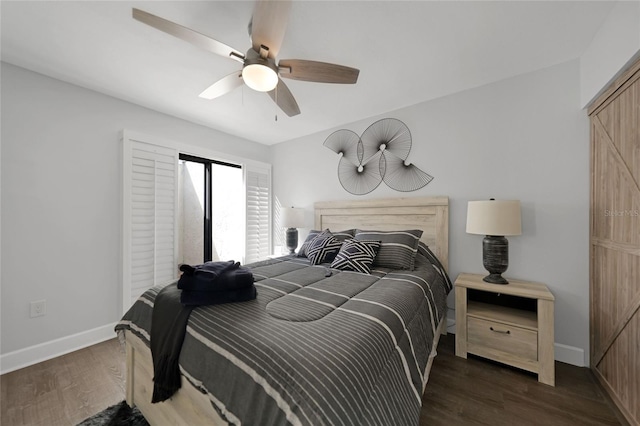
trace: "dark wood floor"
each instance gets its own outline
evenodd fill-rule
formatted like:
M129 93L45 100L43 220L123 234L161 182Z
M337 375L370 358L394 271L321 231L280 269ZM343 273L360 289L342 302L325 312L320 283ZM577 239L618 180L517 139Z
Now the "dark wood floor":
M425 393L420 424L432 426L447 425L536 426L541 425L550 426L627 425L626 421L617 415L589 369L556 362L556 386L552 387L539 383L536 375L472 356L467 359L456 357L454 347L455 335L442 336Z
M125 354L117 338L44 362L0 376L1 397L1 426L36 425L48 426L61 425L75 425L90 416L124 399L125 391Z
M556 387L539 384L533 375L483 360L471 358L466 360L454 356L454 335L449 335L442 338L425 393L420 425L438 426L467 425L543 425L547 426L604 425L624 425L616 416L589 370L556 362ZM1 388L1 426L32 425L73 425L111 405L124 399L124 354L117 339L109 341L30 367L0 376Z

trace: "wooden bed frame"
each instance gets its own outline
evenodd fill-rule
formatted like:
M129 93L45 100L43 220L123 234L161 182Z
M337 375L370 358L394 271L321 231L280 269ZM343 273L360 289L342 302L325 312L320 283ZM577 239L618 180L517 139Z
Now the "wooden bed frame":
M422 197L418 198L400 198L369 200L322 202L315 203L315 229L329 229L337 231L355 228L364 229L393 230L420 229L424 231L421 240L428 244L441 261L444 267L448 269L448 197ZM215 425L223 425L227 424L213 408L208 395L202 393L187 380L183 380L181 389L169 400L154 404L150 403L153 390L153 366L150 350L145 343L129 331L125 331L125 338L127 371L126 378L126 401L132 407L136 405L151 425L198 425L202 424ZM435 353L440 334L446 334L446 311L438 329L426 371L428 376Z

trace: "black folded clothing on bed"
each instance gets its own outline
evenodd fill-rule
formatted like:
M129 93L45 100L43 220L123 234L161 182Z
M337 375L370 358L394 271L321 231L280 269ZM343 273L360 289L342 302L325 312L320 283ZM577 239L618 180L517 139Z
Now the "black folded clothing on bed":
M243 302L255 299L257 294L255 286L253 284L249 287L236 290L216 291L182 291L180 298L180 302L185 306L194 306L211 305L227 303Z
M178 287L184 291L213 292L246 289L252 287L254 280L252 272L248 269L240 266L238 262L229 261L227 262L208 262L204 264L195 266L185 265L181 265L180 269L183 273L178 282Z
M252 273L249 269L239 267L239 263L230 262L210 262L199 266L181 265L180 269L183 273L180 279L162 289L156 297L152 314L152 321L150 333L150 344L154 368L152 403L168 400L180 388L181 380L178 362L189 316L193 308L199 306L248 301L255 299L257 294Z

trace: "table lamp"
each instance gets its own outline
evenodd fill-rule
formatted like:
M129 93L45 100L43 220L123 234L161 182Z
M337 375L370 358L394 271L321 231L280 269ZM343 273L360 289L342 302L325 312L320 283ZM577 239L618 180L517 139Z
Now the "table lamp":
M521 215L520 200L497 200L493 199L478 201L468 201L466 233L484 235L483 244L483 264L489 275L483 278L483 281L496 284L508 284L507 280L500 275L508 269L508 241L505 236L521 235Z

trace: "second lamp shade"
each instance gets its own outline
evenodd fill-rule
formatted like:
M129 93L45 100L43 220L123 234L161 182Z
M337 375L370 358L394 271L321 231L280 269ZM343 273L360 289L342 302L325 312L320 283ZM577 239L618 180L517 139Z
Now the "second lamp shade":
M466 232L472 234L502 236L521 235L521 214L520 201L516 200L483 200L481 201L469 201L468 206Z

